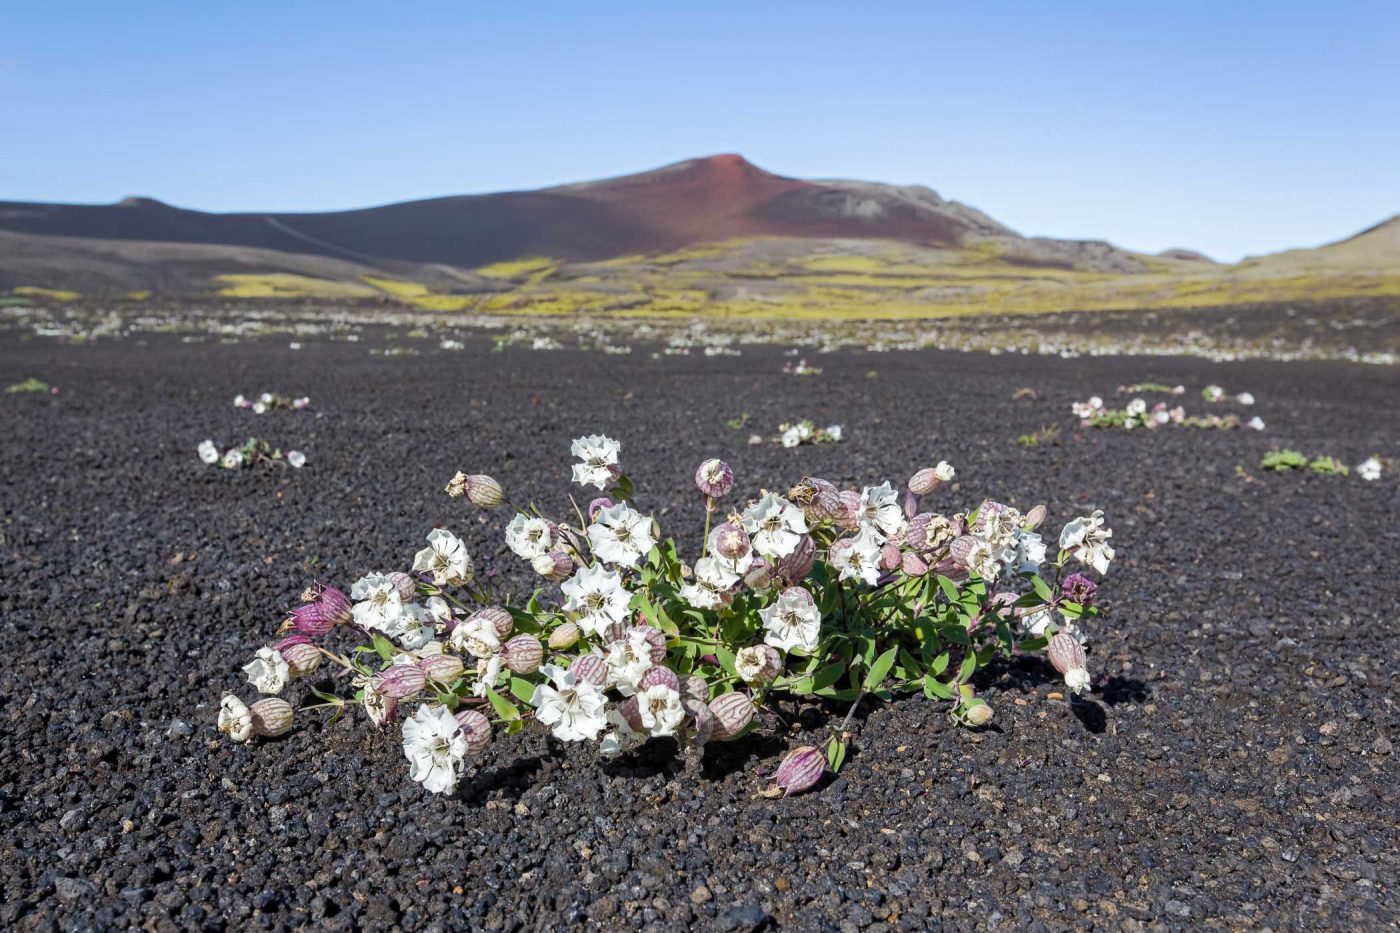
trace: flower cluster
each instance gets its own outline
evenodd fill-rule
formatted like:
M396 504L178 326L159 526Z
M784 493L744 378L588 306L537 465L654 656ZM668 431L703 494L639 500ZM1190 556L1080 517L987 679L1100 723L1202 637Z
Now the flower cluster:
M251 467L261 463L281 465L299 469L305 465L306 458L304 453L294 450L284 452L262 439L251 437L240 446L229 448L221 453L219 446L209 439L202 441L197 448L199 459L207 465L216 465L229 470Z
M263 392L255 399L250 400L241 394L234 396L233 405L237 408L250 410L256 414L261 414L276 410L302 410L309 407L309 398L305 397L293 398L276 393Z
M1209 403L1216 403L1229 400L1229 396L1221 386L1211 384L1202 389L1202 398ZM1242 392L1232 397L1235 402L1243 406L1252 406L1255 400L1252 394L1247 392Z
M778 426L779 435L772 440L787 449L807 444L840 443L844 438L844 432L841 425L833 424L823 428L815 425L812 421L805 419L795 423L783 423Z
M782 372L786 374L802 376L820 375L823 371L822 368L809 365L805 358L800 358L796 363L788 362L783 365Z
M1287 472L1306 469L1318 474L1347 476L1351 471L1343 462L1329 455L1310 457L1298 451L1289 449L1275 449L1266 454L1261 461L1261 469L1274 472ZM1355 471L1360 478L1369 481L1378 480L1383 472L1384 462L1376 456L1371 456L1355 466Z
M1258 415L1244 422L1235 414L1195 416L1188 415L1182 406L1168 407L1164 401L1150 405L1140 397L1133 398L1122 408L1108 408L1100 396L1092 396L1085 401L1072 403L1071 411L1084 427L1133 429L1138 427L1152 429L1167 426L1176 426L1224 430L1230 430L1243 426L1253 430L1263 431L1266 426Z
M380 728L398 727L410 777L432 792L452 793L496 732L517 733L533 718L562 742L595 742L600 755L617 756L663 738L692 764L710 742L735 741L758 727L774 695L860 703L864 697L916 692L947 703L951 718L972 728L988 723L994 711L971 685L975 672L998 655L1043 651L1075 695L1091 688L1084 621L1098 616L1097 582L1116 557L1102 511L1076 517L1049 541L1040 533L1048 511L985 500L967 512L938 508L956 473L947 462L921 468L900 489L888 482L851 489L806 476L790 488L733 500L735 472L720 459L704 460L693 477L706 520L694 560L687 560L636 498L616 440L593 434L573 441L572 481L594 497L565 517L514 505L490 475L457 473L446 491L486 509L507 506L504 543L539 584L523 605L498 596L460 538L442 527L431 530L407 570L365 573L345 591L316 584L286 616L276 642L262 647L244 669L249 685L265 698L249 705L231 694L220 705L219 728L237 741L282 734L290 725L292 708L279 698L296 681L329 664L343 689L323 692L324 673L309 690L338 713L356 705ZM836 729L825 745L795 749L772 776L770 795L805 791L844 760L848 736Z

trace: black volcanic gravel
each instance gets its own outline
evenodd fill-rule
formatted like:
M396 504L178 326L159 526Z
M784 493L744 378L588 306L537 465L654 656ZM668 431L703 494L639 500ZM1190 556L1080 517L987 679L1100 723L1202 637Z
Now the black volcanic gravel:
M815 357L821 377L784 377L777 348L712 359L490 350L484 337L461 353L371 357L366 343L183 345L171 337L70 347L0 336L0 386L34 375L61 387L59 395L0 395L0 551L3 555L0 691L0 927L21 929L194 928L752 929L1379 928L1397 922L1396 611L1400 516L1398 479L1259 474L1260 455L1277 444L1357 462L1372 452L1400 458L1400 381L1392 368L1334 365L845 352ZM982 680L996 726L979 734L951 726L940 707L919 698L862 708L847 768L814 793L774 802L754 795L785 749L821 738L841 708L785 706L794 728L714 749L694 780L660 749L600 767L590 748L559 746L537 728L493 744L455 799L430 796L409 780L396 736L376 734L360 716L333 724L306 712L285 740L244 747L220 740L212 720L223 692L251 693L238 670L312 577L346 586L364 570L402 567L435 522L459 531L481 561L502 564L504 512L483 516L440 491L458 467L494 473L520 499L563 505L570 439L595 430L620 438L641 501L693 545L703 518L690 478L703 456L728 458L745 489L782 488L806 471L846 484L898 480L941 457L957 465L959 505L992 495L1022 506L1047 501L1053 529L1085 508L1104 508L1119 552L1102 592L1112 613L1093 634L1091 662L1103 682L1086 704L1051 699L1057 679L1037 661L1001 665ZM1070 401L1144 379L1187 384L1190 411L1208 381L1255 394L1268 431L1075 432L1067 414ZM252 433L308 453L306 469L227 472L201 465L194 446L207 435L225 446ZM845 426L846 444L792 449L747 446L747 435L801 416ZM310 395L315 412L255 416L231 407L232 395L266 390ZM1023 449L1013 438L1050 422L1065 427L1060 445Z

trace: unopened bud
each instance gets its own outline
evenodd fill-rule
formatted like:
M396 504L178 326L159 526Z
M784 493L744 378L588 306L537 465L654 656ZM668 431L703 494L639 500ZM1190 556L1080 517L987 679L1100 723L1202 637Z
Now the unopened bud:
M395 585L402 600L408 601L416 598L418 583L412 576L401 572L393 572L387 575Z
M926 561L916 554L912 552L903 552L901 559L901 566L904 573L912 577L919 577L924 575L929 571L929 567Z
M690 698L702 703L707 703L710 695L710 688L704 679L695 675L686 675L680 678L680 693L683 698Z
M592 654L584 654L577 658L570 666L569 670L574 673L578 681L585 682L601 687L606 683L607 673L607 663L602 657Z
M902 567L902 555L899 547L894 544L887 542L881 546L879 564L881 570L888 572Z
M721 695L707 704L715 719L716 724L713 739L721 741L736 738L751 722L755 710L752 702L748 696L743 693L735 691Z
M680 690L680 682L678 676L668 668L661 666L653 666L644 673L639 682L638 691L643 691L650 687L660 685L665 686L679 694Z
M415 695L423 690L426 682L426 674L415 664L402 663L393 665L375 676L373 683L374 690L383 696L395 699L402 699Z
M538 638L532 635L520 634L508 640L501 649L501 656L506 667L516 674L529 674L539 670L543 657L543 649Z
M288 664L289 672L292 676L303 676L315 671L320 665L322 658L320 650L308 642L298 642L287 644L291 639L285 639L274 646Z
M477 710L467 709L455 713L455 718L466 740L469 752L474 753L479 753L489 745L492 737L492 731L489 719L483 714Z
M974 727L984 726L992 720L994 712L990 705L978 698L967 702L963 709L963 717L967 724Z
M917 471L908 481L908 490L915 495L926 495L935 491L941 483L934 468L930 467Z
M465 667L462 660L458 655L440 653L422 658L418 663L418 667L423 673L428 681L450 685L463 675Z
M499 483L489 475L475 474L467 477L466 496L474 505L484 509L493 509L502 504L504 499L503 490Z
M293 717L292 705L285 700L277 697L268 697L255 702L248 708L251 718L252 734L273 738L287 733L291 728Z
M825 755L817 748L810 746L805 746L794 750L787 755L771 778L773 784L763 795L768 796L789 796L810 789L820 780L827 767Z
M1033 507L1025 516L1023 528L1026 530L1032 531L1039 527L1045 520L1048 513L1045 505L1041 504Z
M580 636L580 630L577 624L573 622L567 622L556 628L550 635L548 641L549 648L553 650L565 650L576 644Z

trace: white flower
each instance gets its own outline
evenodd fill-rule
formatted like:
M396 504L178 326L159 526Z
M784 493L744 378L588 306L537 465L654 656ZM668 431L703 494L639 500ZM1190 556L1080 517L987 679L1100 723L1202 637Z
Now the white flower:
M794 426L784 431L781 436L781 443L784 448L793 448L799 446L802 441L802 437L798 428Z
M289 667L287 662L275 648L263 647L257 653L253 661L243 667L249 682L260 692L266 694L276 694L281 692L289 679Z
M261 394L259 401L263 404L267 405L272 403L274 399L272 393L268 392L265 392Z
M402 729L404 753L410 763L410 777L433 793L454 793L462 772L468 748L467 740L453 714L443 706L422 705L404 723Z
M801 441L805 441L811 438L812 432L812 425L808 422L804 421L798 423L795 428Z
M240 742L248 741L252 734L252 718L248 707L235 695L225 695L221 701L217 724L218 731L226 734L235 741Z
M600 740L599 753L609 758L616 757L640 746L647 739L646 735L633 729L618 709L614 708L607 711L606 721L611 730Z
M817 648L821 620L820 612L810 594L797 586L786 590L769 606L759 611L765 630L764 642L784 652L789 652L799 648L809 653Z
M247 407L248 403L244 396L241 393L235 396L233 402L234 406L240 408Z
M352 585L350 595L356 602L352 609L352 614L356 624L367 630L386 631L397 626L400 618L403 614L403 602L396 582L390 577L380 574L366 574Z
M862 491L856 516L857 522L862 529L870 531L882 541L887 537L897 534L903 528L905 521L904 513L896 492L888 481L878 486L867 486Z
M1085 668L1075 667L1065 672L1064 679L1067 687L1073 694L1081 694L1090 688L1091 680L1088 672Z
M838 542L829 549L828 555L831 565L839 571L839 580L858 579L872 585L876 583L879 577L879 562L881 554L881 542L872 530L864 529L853 538L848 538Z
M936 478L945 483L953 480L955 476L955 470L953 466L946 461L939 461L934 470Z
M1373 456L1357 465L1356 469L1358 476L1367 481L1373 481L1380 478L1382 471L1382 465L1379 459Z
M497 654L488 658L478 659L476 670L478 678L473 687L473 694L478 697L485 697L488 689L495 689L501 674L503 665L503 658Z
M1046 556L1046 546L1041 536L1037 533L1025 531L1017 531L1015 554L1011 557L1010 563L1021 573L1037 573Z
M598 559L610 564L633 567L657 544L652 532L652 520L622 502L599 510L587 533L593 552Z
M1248 392L1242 392L1235 397L1238 404L1246 406L1251 406L1256 402L1252 394Z
M1054 615L1050 607L1041 607L1032 613L1021 616L1019 620L1021 633L1029 637L1039 637L1045 634L1049 625L1054 622Z
M445 628L451 624L455 618L455 612L452 606L441 597L434 596L427 599L425 610L429 619L433 622L435 626Z
M738 558L729 559L718 553L717 544L719 529L711 530L707 548L709 556L714 559L720 567L731 572L736 575L741 576L746 573L754 563L755 558L751 548ZM697 561L696 568L697 576L699 572L700 561Z
M796 549L801 535L808 531L802 511L791 502L772 493L765 493L759 501L745 510L742 516L743 526L750 536L752 549L759 554L774 559L780 559L789 555Z
M543 519L526 515L518 512L506 529L505 534L506 543L515 554L527 560L531 560L540 555L548 552L553 543L552 534L548 525Z
M452 632L449 638L449 646L458 651L464 651L477 658L482 659L493 657L500 652L501 644L498 633L493 622L488 618L478 615L458 625Z
M1078 517L1064 526L1060 539L1061 549L1071 552L1084 564L1091 566L1101 574L1105 574L1115 553L1113 548L1107 542L1113 532L1104 526L1103 510L1095 510L1092 515Z
M472 576L472 564L466 548L461 540L445 529L433 529L427 536L428 547L421 550L416 554L413 566L413 571L430 573L434 584L439 586L464 583Z
M636 693L641 678L653 665L650 645L643 630L631 629L626 638L614 642L609 645L605 657L607 668L606 688L616 688L623 696L630 696Z
M843 438L843 430L841 425L837 424L829 425L824 431L830 440L834 442L840 442Z
M600 489L606 489L613 478L612 468L617 464L621 446L618 442L603 435L591 435L574 440L571 446L571 453L582 462L573 465L572 470L573 481L581 485L593 485Z
M607 724L604 693L596 686L587 682L580 682L572 671L562 669L554 665L546 665L540 670L552 683L537 686L531 699L531 705L536 708L536 719L551 727L555 737L565 741L577 741L593 739Z
M1147 409L1146 402L1140 398L1135 398L1128 403L1125 410L1127 414L1131 416L1136 416L1144 414Z
M393 625L385 631L387 635L397 641L399 645L411 651L417 651L430 643L437 632L433 619L418 604L404 604L401 614Z
M306 462L306 457L304 453L295 450L291 450L286 453L286 458L289 465L296 469L302 468Z
M628 615L628 604L632 595L623 587L618 571L604 569L601 564L580 568L574 575L560 586L565 597L564 610L578 614L578 625L589 633L598 633L611 624L624 621Z
M1265 428L1265 423L1260 416L1253 416L1245 425L1250 428L1257 431L1263 431Z
M206 439L199 444L197 450L200 460L207 465L212 465L216 463L220 460L220 455L216 446L212 440Z
M975 537L966 559L967 566L985 581L995 581L1000 575L1002 567L999 558L1004 552L1002 549L995 547L984 538Z
M638 694L639 713L642 724L652 736L666 736L673 735L677 727L684 721L685 713L678 691L664 684L656 684Z
M735 671L744 681L751 684L763 677L765 684L771 677L767 667L768 657L768 649L763 646L753 645L740 649L735 656Z
M251 406L254 413L259 415L264 413L267 411L267 407L266 403L260 401L255 403Z
M727 600L727 592L739 579L739 574L732 569L732 564L717 556L708 556L697 561L694 568L695 582L681 587L679 596L692 606L699 609L713 609L725 604ZM748 562L752 564L752 557L748 556Z
M244 457L241 451L237 449L229 449L223 456L221 464L224 468L231 469L236 469L240 467L244 464Z

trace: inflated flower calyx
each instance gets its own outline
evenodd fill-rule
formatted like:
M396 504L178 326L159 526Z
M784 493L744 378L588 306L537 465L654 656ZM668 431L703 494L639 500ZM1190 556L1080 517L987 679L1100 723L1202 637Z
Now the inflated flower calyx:
M338 624L348 623L352 617L352 604L343 592L336 588L314 585L303 594L304 604L293 609L283 629L314 637L326 634Z
M715 719L714 740L723 741L735 738L749 725L755 712L753 704L749 697L742 693L736 691L724 694L711 701L708 706Z
M695 475L696 485L702 494L711 499L724 498L734 487L734 472L726 462L716 459L707 459L700 464Z
M816 558L816 545L811 535L801 535L793 552L778 560L774 567L774 574L783 580L793 582L805 579L812 569Z
M646 624L633 626L632 632L641 631L650 647L650 657L653 664L660 664L665 660L667 652L666 637L661 631Z
M655 666L648 669L642 676L638 684L639 690L644 690L650 687L658 685L666 686L678 693L680 692L680 681L677 675L667 667Z
M424 657L418 662L418 666L428 681L444 684L451 684L463 675L465 667L462 660L458 655L441 653Z
M932 493L942 484L936 470L932 467L927 467L916 472L909 480L907 484L909 491L914 494L920 496Z
M826 770L827 760L823 752L813 746L805 746L794 750L787 755L780 764L777 770L771 777L772 785L759 794L766 797L789 796L805 791L816 785Z
M993 719L994 711L990 705L979 699L973 699L966 702L961 709L961 717L969 726L980 727L985 725Z
M703 678L693 675L686 675L680 678L680 692L683 698L688 697L702 703L708 703L710 693L709 686Z
M1047 647L1047 655L1055 669L1064 676L1066 685L1076 695L1090 688L1090 677L1087 670L1087 658L1084 648L1074 636L1065 632L1060 632L1051 639Z
M321 651L308 641L293 642L289 639L285 639L274 647L287 662L289 670L292 676L303 676L315 671L320 665L322 658ZM295 638L304 638L307 636L291 636Z
M773 681L782 670L782 658L777 649L769 645L765 644L746 647L737 652L735 660L736 671L745 682L757 687L765 686Z
M253 703L248 709L251 719L252 734L267 737L277 737L290 731L293 719L293 708L287 701L277 697L268 697Z
M529 674L539 670L543 659L543 649L538 638L532 635L520 634L509 639L502 648L501 657L506 667L516 674Z
M748 534L740 525L733 521L726 521L716 528L714 534L714 548L716 553L729 560L739 560L750 552L751 546Z
M607 663L602 657L592 654L586 654L577 658L569 668L579 681L602 687L606 681L608 672Z
M399 663L392 666L375 676L373 683L374 690L383 696L395 699L401 699L413 696L422 691L426 684L426 675L417 664Z
M842 503L837 488L831 483L825 480L810 477L806 477L789 491L789 498L802 509L809 521L819 522L835 518L840 511Z
M689 743L693 746L702 746L715 737L718 726L716 718L709 705L685 695L681 700L690 729Z
M413 600L417 595L417 581L408 574L400 572L394 572L386 575L394 584L402 600L407 601Z
M483 474L474 474L467 477L466 497L475 505L484 509L493 509L501 505L504 499L503 490L500 484L491 476Z
M513 630L514 623L509 611L503 608L493 606L479 610L469 618L468 623L479 619L488 621L494 629L499 639L507 639Z
M557 627L549 636L548 645L550 649L558 651L570 648L578 642L580 635L580 630L577 624L573 622L567 622Z
M490 743L492 736L492 729L489 719L483 714L476 710L467 709L459 711L455 714L455 718L466 740L470 752L476 754L484 750Z
M1041 504L1035 506L1025 515L1023 527L1026 530L1033 531L1041 525L1045 520L1048 513L1045 505Z

